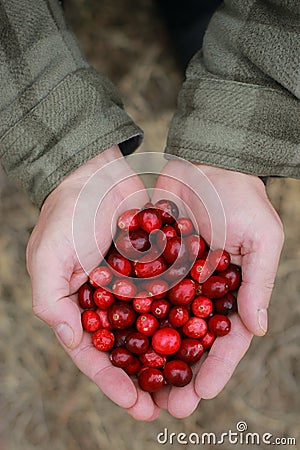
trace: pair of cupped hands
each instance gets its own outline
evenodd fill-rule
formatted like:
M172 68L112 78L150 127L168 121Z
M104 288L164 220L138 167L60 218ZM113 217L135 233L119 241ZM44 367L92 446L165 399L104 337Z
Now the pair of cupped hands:
M183 388L165 386L153 395L143 391L123 370L112 365L107 354L99 351L92 345L90 335L83 332L76 291L88 278L87 271L99 264L99 250L104 256L112 243L111 224L120 203L129 206L126 199L135 198L135 207L142 207L149 199L141 178L135 174L122 155L118 146L114 146L98 155L70 174L52 191L43 204L39 218L30 238L27 249L27 263L32 285L34 314L51 326L65 350L80 370L84 373L114 402L123 408L135 419L152 421L157 418L161 409L166 409L173 417L182 418L189 416L195 409L201 399L211 399L218 394L229 380L235 368L249 347L253 335L262 336L267 332L267 310L274 283L283 242L283 233L281 221L268 199L264 184L258 177L206 165L186 164L180 160L169 160L158 177L151 201L155 202L159 192L170 192L179 198L193 213L201 234L207 242L211 244L211 229L209 217L214 219L214 247L222 246L224 222L220 221L220 234L218 230L218 217L214 217L213 202L209 192L212 185L221 203L225 218L226 233L225 248L231 255L232 262L242 267L242 284L238 293L238 314L231 316L232 328L229 334L215 341L207 356L203 356L193 369L194 376L191 382ZM76 220L76 243L74 239L74 213L83 189L95 173L101 170L101 179L86 197ZM95 198L105 189L101 204L95 214ZM89 225L93 221L93 236L89 236ZM117 159L118 170L109 170ZM194 192L187 188L193 179ZM199 169L199 183L195 173L195 167ZM210 183L205 183L200 172ZM206 206L200 199L206 198ZM99 248L95 248L95 240Z

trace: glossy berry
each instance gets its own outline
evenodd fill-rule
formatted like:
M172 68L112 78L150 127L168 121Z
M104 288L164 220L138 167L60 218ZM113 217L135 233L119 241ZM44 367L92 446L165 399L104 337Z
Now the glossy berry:
M189 365L185 362L181 360L173 360L168 362L167 362L163 370L163 374L167 382L171 385L179 387L182 387L186 385L191 381L192 377L192 371Z
M196 317L205 318L209 317L213 311L213 302L209 298L202 296L197 296L192 303L191 307L193 313Z
M174 237L177 237L177 233L174 227L170 225L166 225L161 228L161 231L160 235L164 235L166 239L166 241L169 240Z
M162 221L160 213L155 209L153 208L148 208L143 210L138 213L138 221L140 228L148 233L150 233L155 230L160 229L162 225Z
M200 236L193 234L191 235L186 237L185 241L187 248L188 254L191 261L199 259L201 259L203 255L206 248L206 244L203 238Z
M194 227L190 219L185 217L177 220L174 226L179 236L184 237L189 235L193 233L194 229Z
M179 349L181 344L181 340L180 335L176 329L172 328L161 328L155 332L152 338L152 346L155 351L163 355L170 355L177 352Z
M115 347L125 347L125 344L127 336L132 333L136 331L134 327L128 327L130 328L120 329L116 329L114 330L115 340Z
M225 277L217 276L212 276L206 280L203 284L202 287L202 291L203 295L213 299L218 298L223 296L228 292L229 288L228 282Z
M145 291L141 291L143 292L138 293L133 300L133 308L136 312L141 313L149 313L151 309L151 305L153 301L153 298L149 296L149 293Z
M179 305L184 306L190 303L191 303L194 298L196 293L195 290L195 284L193 280L189 279L183 279L169 290L168 297L171 303L175 305Z
M237 306L236 297L231 293L229 292L224 296L220 298L214 300L214 313L216 314L227 315L232 312L234 312L237 310Z
M185 252L185 248L183 244L182 245L182 240L179 236L172 238L167 241L165 248L163 252L163 255L165 259L169 264L173 264L177 258L182 257L184 256Z
M168 319L171 325L175 328L179 328L181 327L188 321L189 317L189 313L187 309L183 306L175 306L170 309Z
M209 262L203 259L198 259L200 260L196 260L192 267L190 272L191 276L196 282L201 283L208 279L211 275L213 271L213 270Z
M173 201L165 199L163 199L158 201L154 206L160 210L161 210L161 218L164 224L171 224L175 222L179 215L179 211L177 206Z
M127 302L116 302L109 308L108 313L109 321L114 328L121 329L129 327L135 322L136 314L131 305Z
M204 351L204 347L203 346L198 339L185 338L183 339L182 339L180 348L177 353L173 356L177 359L184 361L189 364L193 364L199 360L202 355Z
M138 228L139 228L138 219L138 217L139 209L134 208L129 210L128 210L121 214L117 222L117 225L120 230L125 231L134 230Z
M148 278L157 276L161 274L167 269L167 265L165 259L162 257L158 257L158 258L152 261L144 262L138 262L134 263L134 271L135 275L139 278Z
M221 271L226 270L229 266L231 258L230 259L230 254L225 250L219 249L218 249L211 251L208 255L208 260L213 268L215 269L213 270Z
M101 309L107 309L115 302L115 298L113 294L105 288L100 287L95 290L95 291L93 296L95 304Z
M95 305L93 298L93 295L94 291L88 283L85 283L79 288L78 293L78 301L81 308L86 309L93 308Z
M131 352L135 354L141 354L145 353L148 349L149 345L149 340L147 336L146 335L139 332L133 332L126 337L125 344L126 348Z
M183 327L182 330L185 336L192 338L198 339L203 337L206 333L207 331L207 324L205 320L201 318L197 317L190 317Z
M139 332L146 335L147 336L152 336L159 326L159 323L157 319L152 314L148 313L138 316L138 317L136 321L136 327Z
M230 332L231 327L231 323L228 317L223 315L219 315L217 314L213 316L208 320L208 324L209 330L217 336L224 336Z
M100 327L100 320L98 315L95 311L91 310L86 310L82 312L81 317L81 318L83 329L89 332L93 332L97 331Z
M151 313L158 319L163 319L167 317L170 309L170 302L165 299L157 299L153 301L151 307Z
M123 368L133 363L134 359L133 355L127 348L123 347L117 347L112 350L110 354L110 360L114 366Z
M168 283L164 280L160 279L157 279L153 280L147 281L143 283L143 287L149 294L153 299L159 299L164 298L167 292L169 287Z
M141 364L140 360L136 357L134 357L132 362L124 367L125 372L129 375L133 375L138 374L138 373L140 370L142 365Z
M164 382L164 378L162 373L159 369L150 367L148 367L142 370L141 370L138 376L138 382L141 389L148 392L155 392L161 388L163 386Z
M92 335L92 342L95 347L100 351L108 351L112 349L114 345L115 339L113 332L107 329L103 329L101 328Z
M204 349L205 350L209 350L213 344L216 338L216 336L212 331L208 330L206 334L201 338L199 342L200 342Z
M150 347L145 353L139 356L139 358L141 362L144 366L150 367L154 367L159 368L164 366L167 360L166 356L165 355L161 355L156 352Z
M176 260L167 270L164 274L165 279L170 283L176 283L184 278L187 277L190 269L189 265L186 261Z
M115 297L119 300L126 301L130 301L135 296L136 292L136 288L135 284L131 281L127 279L119 279L114 283L112 287L112 291Z
M108 285L112 280L113 276L111 271L109 267L105 266L99 266L92 270L92 271L89 276L89 281L92 286L96 288L99 287L104 287Z
M117 237L115 245L120 254L130 259L133 259L139 257L139 252L144 252L149 249L151 245L149 239L149 235L143 230L138 229L132 231L121 233Z
M97 315L98 314L100 321L100 327L98 328L103 328L107 329L112 330L113 328L109 320L108 315L108 310L98 308L96 311Z
M226 279L229 286L229 291L233 291L238 289L241 283L241 271L239 267L233 264L230 264L228 268L220 273L220 275Z
M132 266L128 259L126 258L122 255L116 252L109 255L107 263L117 272L125 276L129 276L130 275L132 270Z

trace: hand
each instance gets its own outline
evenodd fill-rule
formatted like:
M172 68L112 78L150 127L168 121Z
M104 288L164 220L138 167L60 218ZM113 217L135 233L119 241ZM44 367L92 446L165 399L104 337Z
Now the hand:
M148 199L143 183L132 171L121 154L119 149L116 145L97 156L65 178L44 202L38 221L29 240L27 251L27 264L32 283L34 313L52 328L65 350L71 357L80 370L96 383L101 390L112 400L125 409L134 417L141 420L152 420L157 417L159 410L148 393L141 391L123 370L112 366L107 354L100 352L93 347L90 336L82 330L80 310L76 301L76 291L88 278L85 270L89 271L101 261L99 250L105 255L111 243L111 225L114 213L124 199L123 209L127 209L131 194L135 194L135 204L143 205ZM102 195L104 199L97 211L97 207ZM94 237L94 218L95 220L95 240Z
M197 406L201 398L208 399L217 395L228 381L238 363L248 349L253 335L262 336L267 332L267 310L273 287L283 243L283 231L281 221L269 201L263 183L258 177L219 168L176 161L169 161L157 181L156 188L165 190L178 196L192 211L200 231L205 240L215 248L220 247L225 243L225 249L231 254L232 262L242 267L242 284L238 293L238 314L232 316L232 328L229 334L221 338L217 338L207 357L202 359L195 367L193 381L184 388L173 388L165 387L154 395L154 399L160 407L168 409L170 413L176 417L185 417L192 413ZM211 182L217 193L224 210L223 218L219 208L216 194L207 179ZM213 236L210 228L209 215L213 220ZM223 229L225 224L226 240L223 241ZM190 190L189 185L195 189L195 194Z

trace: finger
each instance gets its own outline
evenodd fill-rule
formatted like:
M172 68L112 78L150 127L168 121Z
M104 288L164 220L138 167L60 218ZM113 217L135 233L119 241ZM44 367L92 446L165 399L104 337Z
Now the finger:
M171 388L171 386L169 385L165 385L157 391L158 392L153 393L153 398L157 406L158 406L162 409L167 409L168 407L168 401Z
M153 399L149 393L142 390L137 386L137 382L134 383L136 387L137 395L137 399L135 403L132 407L128 408L127 411L134 419L142 421L150 421L155 420L158 416L160 412L160 408L156 405L154 403Z
M123 369L113 366L110 361L107 353L98 351L93 345L89 334L85 333L84 334L82 341L76 350L71 350L65 347L65 349L79 369L93 381L108 398L118 405L124 408L131 408L137 401L137 391L133 382Z
M237 365L248 349L251 343L252 335L239 318L237 314L236 314L231 317L232 326L230 333L220 338L217 338L210 350L206 359L201 366L195 380L195 390L199 397L206 399L210 399L216 396L224 387L231 377Z
M242 248L242 283L238 293L238 305L240 317L249 330L254 334L260 336L265 334L267 330L267 311L273 288L283 243L283 236L279 234L273 233L268 230L268 234L262 236L249 246L251 248Z

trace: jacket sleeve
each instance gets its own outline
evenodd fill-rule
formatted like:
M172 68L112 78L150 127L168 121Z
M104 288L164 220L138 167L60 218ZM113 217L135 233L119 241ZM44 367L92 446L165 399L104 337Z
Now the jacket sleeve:
M298 0L225 0L221 7L214 14L205 35L202 50L194 56L187 70L186 78L179 96L177 109L171 123L166 149L167 153L179 156L196 162L263 176L283 176L300 178L300 4Z
M132 152L141 142L142 132L125 112L118 92L108 80L87 64L73 35L64 21L62 11L57 0L0 0L0 158L5 171L12 178L18 180L36 205L40 206L46 197L66 175L89 159L115 144L119 144L124 154Z

